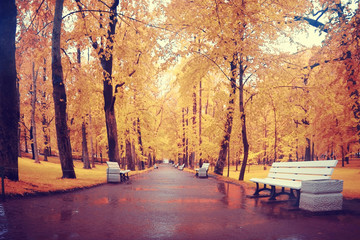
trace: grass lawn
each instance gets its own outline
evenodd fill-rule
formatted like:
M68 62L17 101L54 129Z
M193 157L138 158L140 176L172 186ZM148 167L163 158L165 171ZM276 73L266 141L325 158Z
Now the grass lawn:
M62 173L60 164L58 158L50 157L48 162L41 161L41 164L36 164L33 159L24 157L19 159L19 181L15 182L5 179L5 194L8 196L33 194L36 193L58 192L90 187L106 183L106 174L107 164L96 163L96 167L91 169L83 169L83 163L80 161L74 161L76 179L61 179ZM133 171L128 174L131 176L149 170L149 169L141 171Z

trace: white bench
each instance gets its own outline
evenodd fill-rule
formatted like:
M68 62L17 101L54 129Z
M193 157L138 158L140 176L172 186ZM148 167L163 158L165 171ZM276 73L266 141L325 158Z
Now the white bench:
M270 191L269 200L276 200L276 197L280 195L288 195L290 199L296 199L296 205L299 205L300 197L300 192L302 184L302 181L315 180L330 179L334 169L333 169L337 164L338 160L323 160L319 161L290 162L274 162L269 172L267 178L253 178L249 180L256 183L256 190L252 197L260 197L259 193L263 191ZM276 192L276 187L281 187L281 192ZM289 188L291 190L289 192L285 192L285 188ZM259 184L263 184L263 188L260 188ZM294 190L297 192L295 197ZM266 187L268 186L272 188Z
M183 170L185 165L186 164L183 164L177 168L180 170Z
M107 169L107 182L122 182L128 180L129 180L129 178L128 173L132 170L121 170L118 163L117 162L113 162L107 161L108 168Z
M198 168L194 170L196 171L196 176L201 177L208 177L208 168L209 170L210 163L203 163L201 167L202 168Z

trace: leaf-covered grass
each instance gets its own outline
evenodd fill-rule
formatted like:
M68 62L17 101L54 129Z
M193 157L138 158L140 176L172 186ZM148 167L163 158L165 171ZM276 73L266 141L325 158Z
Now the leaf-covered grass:
M34 163L34 160L27 158L19 158L19 176L20 180L17 182L10 181L5 178L5 192L7 196L22 195L55 192L68 191L74 189L85 188L106 183L106 172L107 164L105 163L101 164L97 163L95 168L89 169L84 169L82 161L74 161L76 179L62 179L62 173L60 164L58 158L49 158L48 162L43 161L39 164ZM128 176L134 175L142 171L131 171Z

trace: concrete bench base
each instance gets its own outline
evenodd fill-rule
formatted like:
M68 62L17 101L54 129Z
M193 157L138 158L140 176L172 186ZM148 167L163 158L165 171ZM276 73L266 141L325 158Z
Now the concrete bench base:
M343 180L330 179L328 180L319 180L303 181L302 183L301 192L308 193L318 194L327 193L338 193L342 192L343 188Z
M310 211L314 212L329 211L333 211L342 210L343 201L343 197L342 193L333 193L319 194L305 193L301 193L300 202L299 206L301 209Z
M206 168L200 168L198 172L198 177L201 178L207 178L208 176L207 172L208 172Z
M333 211L342 210L343 198L342 192L343 188L343 180L328 179L326 180L319 180L303 181L301 191L300 202L299 207L302 209L314 212L327 211Z
M120 175L121 174L107 174L107 182L114 182L118 183L121 182Z

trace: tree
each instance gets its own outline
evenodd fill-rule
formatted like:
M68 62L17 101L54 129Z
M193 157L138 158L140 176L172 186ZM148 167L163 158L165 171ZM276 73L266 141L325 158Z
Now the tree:
M232 129L233 121L233 117L235 109L235 105L236 89L236 76L238 75L237 70L238 59L238 55L235 53L233 56L231 63L230 61L231 77L231 86L228 105L227 108L225 127L225 128L222 141L221 140L220 150L216 164L214 172L217 174L221 175L223 174L223 170L226 163L230 140Z
M119 0L114 0L110 6L103 4L109 8L109 15L108 22L107 33L100 36L101 40L99 44L96 40L97 36L89 36L92 43L93 49L97 52L103 71L103 86L104 108L106 125L108 144L108 153L109 161L120 162L117 127L115 111L115 102L116 98L115 93L118 89L117 88L122 86L123 84L116 85L114 89L113 76L113 55L114 41L116 29L117 19L117 8L119 4ZM102 13L100 13L100 29L103 30L105 22ZM84 12L79 0L77 3L80 12ZM82 14L83 19L86 17Z
M18 168L18 133L19 111L19 98L17 84L17 78L15 58L15 42L16 20L17 12L15 2L14 0L5 0L0 2L0 166L4 168L4 176L13 181L19 181Z
M59 154L61 165L63 175L62 178L76 178L74 169L73 164L71 148L69 133L67 122L67 113L66 111L67 101L64 82L62 65L61 61L60 46L61 26L62 20L63 4L64 0L56 0L53 28L52 39L52 73L53 91L53 95L55 110L55 121L56 125L57 139Z
M87 139L86 124L85 119L82 124L82 159L84 166L83 168L86 169L91 169L89 158L88 149Z
M35 64L33 61L32 72L33 83L32 86L32 97L31 104L32 108L31 117L31 123L32 143L32 147L33 159L35 159L35 163L40 163L38 151L37 140L35 117L36 108L37 96L37 85L38 71L35 71Z

